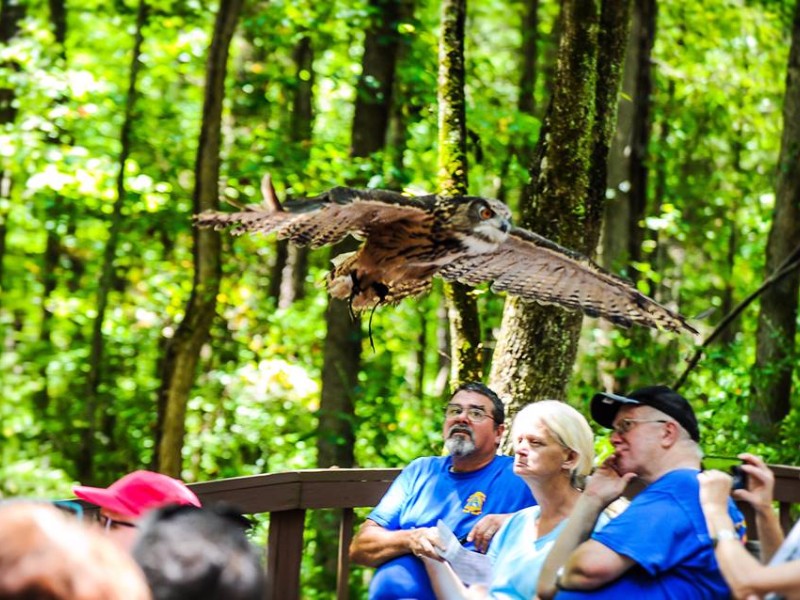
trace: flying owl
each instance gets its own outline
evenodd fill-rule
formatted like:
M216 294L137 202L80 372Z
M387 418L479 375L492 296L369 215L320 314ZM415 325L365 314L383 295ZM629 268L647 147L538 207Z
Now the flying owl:
M357 251L336 256L327 280L330 296L349 301L353 311L368 309L429 291L434 276L471 285L490 282L493 291L503 291L527 300L581 310L591 317L602 317L626 327L634 323L654 328L697 333L683 317L642 294L630 283L602 269L586 257L527 230L512 226L510 209L498 200L479 197L408 196L386 190L365 190L337 187L311 198L279 202L268 176L262 182L263 203L244 206L237 212L208 211L194 216L195 225L220 229L229 227L234 236L248 232L277 233L279 238L314 248L339 242L348 235L364 241Z

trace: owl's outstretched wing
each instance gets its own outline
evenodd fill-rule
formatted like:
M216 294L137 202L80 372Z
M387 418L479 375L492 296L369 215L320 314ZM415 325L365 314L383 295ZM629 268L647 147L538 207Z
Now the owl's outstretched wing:
M697 334L696 330L690 326L682 316L668 309L641 293L630 283L606 271L581 254L563 247L525 229L513 228L507 240L494 253L462 258L444 267L439 273L446 279L474 285L488 281L492 282L492 289L546 304L554 304L581 310L589 316L606 318L616 324L627 327L634 323L650 327L678 332L682 329Z
M409 197L398 193L381 190L364 190L342 187L337 187L315 197L287 201L282 205L278 202L267 178L261 187L265 202L243 206L237 212L207 211L194 216L194 223L201 227L212 227L218 230L230 227L230 232L236 236L247 232L276 233L280 239L287 239L299 245L309 245L314 248L339 242L348 235L363 237L399 221L413 221L428 218L436 197L432 195L428 196Z

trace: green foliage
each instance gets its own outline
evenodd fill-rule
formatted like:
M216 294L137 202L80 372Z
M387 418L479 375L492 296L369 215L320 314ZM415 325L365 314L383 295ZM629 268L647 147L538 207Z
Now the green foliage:
M100 269L117 182L122 124L136 6L130 3L69 5L66 47L56 48L46 5L28 0L19 37L0 48L0 87L15 92L15 119L0 122L1 221L0 374L0 496L69 497L84 435L95 440L95 482L103 484L152 461L163 353L183 317L193 277L192 196L208 47L215 9L193 1L151 3L132 137L132 154L125 167L124 226L115 262L113 288L103 329L106 351L101 371L99 420L92 425L84 397ZM646 215L639 287L690 317L713 310L705 320L692 321L705 337L730 309L764 281L764 250L772 212L789 35L788 2L659 2L651 137L648 159L651 204ZM271 172L280 196L308 196L352 180L431 193L436 187L438 2L417 3L414 15L399 25L405 41L394 84L406 145L365 159L348 158L354 98L369 11L368 1L279 0L247 5L232 48L223 129L221 197L241 202L258 202L260 177ZM184 478L200 480L315 466L324 329L326 249L311 252L305 299L280 310L267 296L276 246L270 238L225 236L217 321L202 355L187 412ZM438 287L428 296L377 310L372 321L373 351L365 341L354 416L357 464L367 467L403 466L418 455L441 453L442 398L447 374L438 348L445 329ZM521 2L470 4L466 40L470 194L503 195L513 207L528 176L520 149L539 138L559 3L541 2L536 117L517 110ZM779 444L764 446L748 423L757 308L756 303L741 315L724 341L711 346L682 389L698 411L706 451L726 455L750 449L777 463L799 464L800 419L796 372L792 410L780 425ZM587 318L568 401L586 412L586 399L612 381L673 383L696 348L693 339L637 329L631 336ZM288 131L295 88L314 75L314 123L311 141L291 142ZM483 288L476 290L485 352L491 354L504 299ZM297 73L292 52L305 35L314 49L313 72ZM352 574L354 597L363 589L364 571ZM598 454L609 452L605 432L598 430ZM316 566L304 563L304 581L314 582ZM264 523L255 536L263 543Z

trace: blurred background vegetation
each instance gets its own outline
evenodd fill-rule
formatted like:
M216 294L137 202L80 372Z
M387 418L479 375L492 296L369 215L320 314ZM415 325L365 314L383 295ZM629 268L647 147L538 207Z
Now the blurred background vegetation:
M1 0L0 52L0 496L69 497L73 482L106 484L132 469L157 465L158 396L166 347L184 318L194 276L191 216L208 55L217 7L191 0L80 2ZM660 332L624 331L584 318L578 357L563 399L581 408L596 389L676 382L699 344L730 310L758 288L767 276L766 245L773 220L794 1L709 0L703 3L634 1L634 17L654 9L646 147L639 150L648 176L639 194L649 200L640 217L629 217L641 235L633 254L606 252L615 235L606 228L598 260L682 313L702 332L697 340ZM383 3L366 0L244 2L230 49L221 131L219 196L240 201L258 201L260 177L269 171L282 198L309 195L352 182L419 193L435 191L437 183L437 57L439 2L406 2L394 28L401 42L394 74L392 116L385 150L358 157L350 150L365 31ZM342 445L351 441L318 427L328 301L322 283L330 261L327 249L311 252L294 293L282 296L280 268L286 251L271 238L222 236L222 278L209 339L199 350L199 364L188 398L180 475L188 482L318 466L319 440ZM516 210L549 100L559 33L557 1L480 0L469 5L465 38L469 192L501 198ZM374 312L374 351L363 341L352 413L339 415L354 431L354 466L402 466L418 455L441 453L442 397L448 394L448 349L442 291L438 286L426 297ZM800 400L795 339L787 342L793 386L787 409L768 436L751 423L756 357L757 301L747 307L706 351L681 388L701 416L703 445L708 453L730 455L748 449L779 463L800 465ZM483 347L490 359L505 300L484 289L476 291ZM632 151L611 148L607 197L610 208L639 183L624 175L614 180L614 162ZM308 134L296 131L299 89L312 90ZM534 53L535 78L526 102L520 97L523 58ZM623 83L619 116L635 99ZM138 73L132 95L133 55Z

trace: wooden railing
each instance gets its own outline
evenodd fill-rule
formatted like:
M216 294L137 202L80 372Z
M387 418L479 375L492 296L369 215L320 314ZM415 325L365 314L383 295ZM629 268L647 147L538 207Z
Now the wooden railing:
M267 600L300 600L300 569L304 545L303 541L305 514L308 509L338 509L341 515L339 542L336 599L347 600L349 568L348 548L354 531L353 508L375 506L401 469L343 469L334 468L276 473L190 484L204 504L222 501L233 504L248 514L269 513L269 531L267 545ZM780 465L771 465L776 477L775 498L779 505L781 522L787 532L792 524L790 509L792 505L800 503L800 468ZM757 539L757 533L752 515L745 510L751 539Z
M269 513L269 531L267 545L267 600L300 600L300 568L304 546L303 537L306 511L310 509L340 509L340 525L336 599L347 600L349 567L348 550L354 529L353 508L375 506L401 469L345 469L333 468L276 473L191 484L191 488L204 504L222 501L230 503L249 514Z

